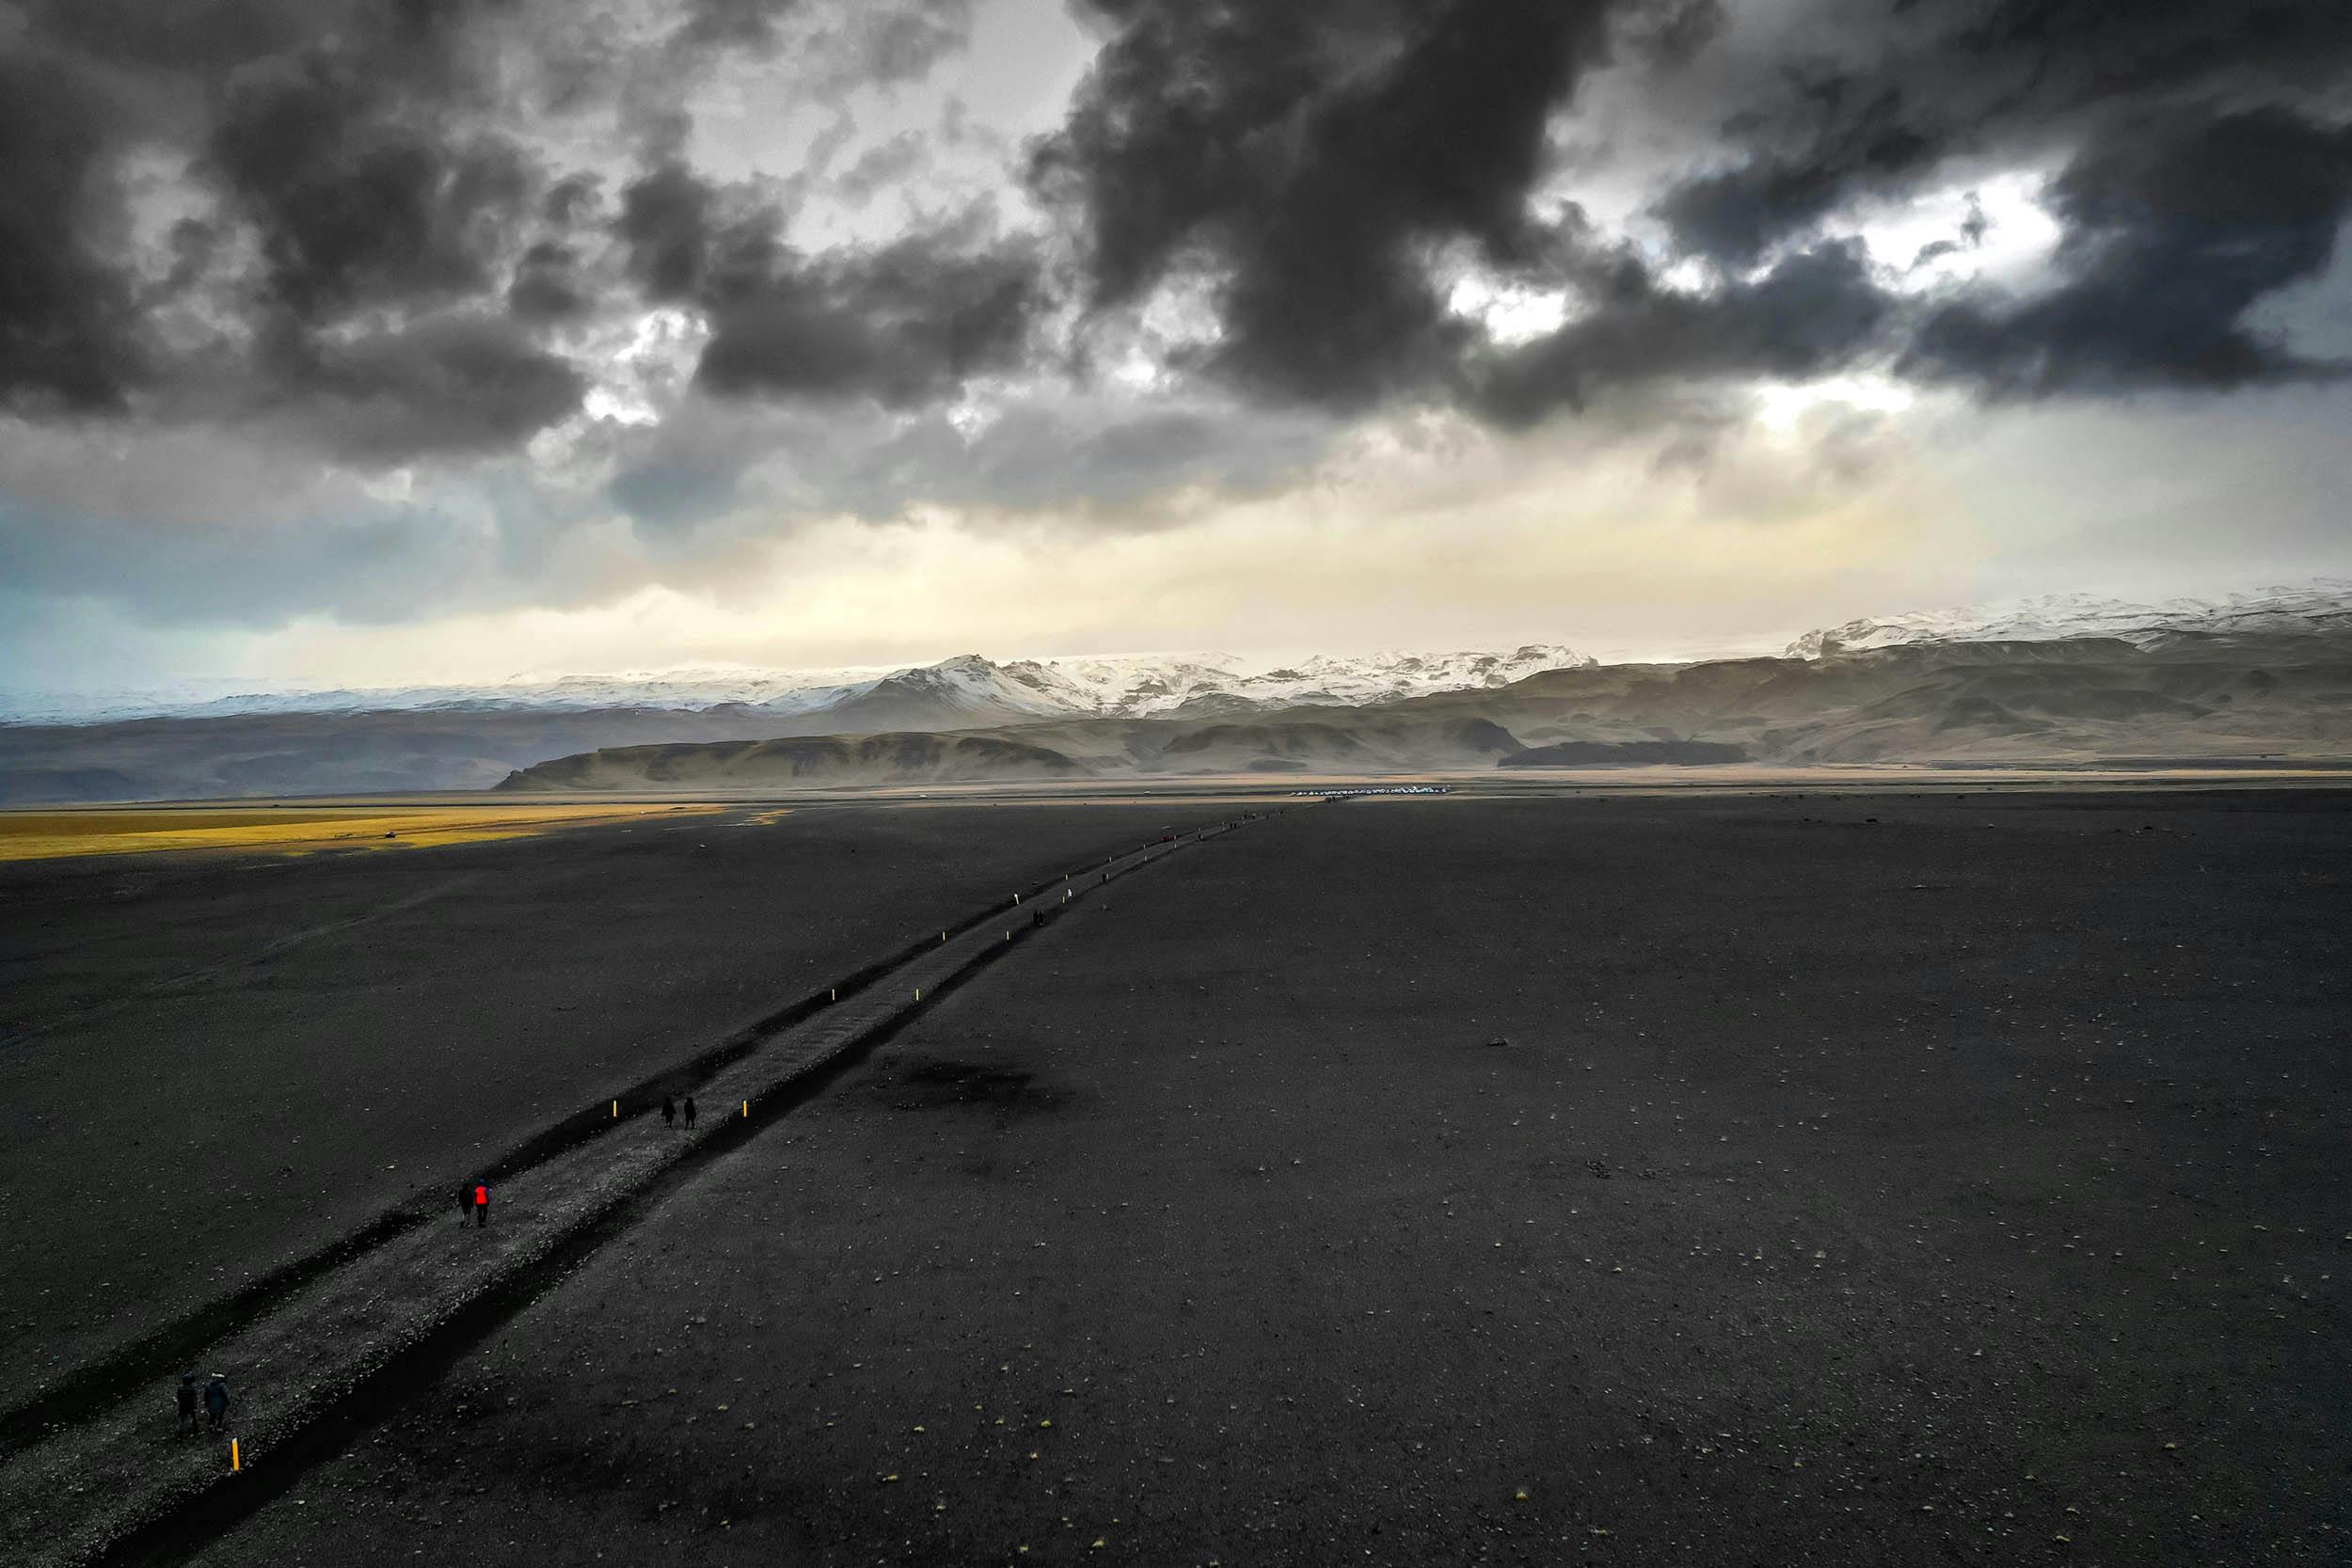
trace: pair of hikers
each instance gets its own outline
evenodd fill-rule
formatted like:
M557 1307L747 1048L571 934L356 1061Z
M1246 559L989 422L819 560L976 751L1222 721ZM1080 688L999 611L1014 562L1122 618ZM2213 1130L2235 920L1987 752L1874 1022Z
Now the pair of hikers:
M477 1181L461 1184L456 1193L456 1202L462 1226L470 1214L477 1227L487 1227L490 1201L490 1190L485 1182ZM689 1096L684 1102L685 1126L691 1131L696 1122L697 1109L694 1100ZM673 1099L665 1097L662 1109L665 1124L673 1123L677 1114L677 1106Z
M230 1402L229 1391L224 1375L215 1372L202 1391L201 1402L208 1418L210 1430L216 1433L224 1431ZM184 1372L177 1391L177 1404L183 1433L193 1434L197 1433L197 1413L199 1401L196 1372Z

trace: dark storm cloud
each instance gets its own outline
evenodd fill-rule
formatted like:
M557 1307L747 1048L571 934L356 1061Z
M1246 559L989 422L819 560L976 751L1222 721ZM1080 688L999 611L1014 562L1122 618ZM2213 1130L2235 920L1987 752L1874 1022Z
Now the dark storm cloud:
M14 8L13 34L0 56L0 402L17 409L124 410L142 401L159 417L291 417L336 454L368 463L513 442L562 416L577 399L580 379L508 323L481 320L513 284L517 318L541 321L567 313L560 251L538 249L509 277L548 178L517 145L477 122L497 100L475 29L516 12L509 0L199 0L161 7L127 0L53 0ZM135 156L178 170L199 212L177 218L151 256L132 243L134 198L123 172Z
M576 248L557 241L544 239L530 245L518 260L506 296L508 307L516 317L526 322L558 322L580 315L590 308L586 286L579 275L580 256Z
M570 411L585 389L585 379L569 362L538 348L515 325L494 316L430 318L403 328L344 341L303 341L289 346L275 370L285 393L299 400L292 417L351 455L396 461L421 454L493 452L512 448Z
M697 370L697 383L717 393L821 397L867 396L901 407L950 392L972 374L1016 364L1038 300L1035 259L1019 246L965 251L929 237L917 237L870 252L799 262L784 259L764 274L722 279L709 303L712 333Z
M124 279L102 260L87 223L109 103L94 73L77 62L35 46L0 53L0 407L98 410L119 406L127 388L146 374L140 349L124 328L132 291Z
M516 9L521 0L177 0L166 6L148 0L33 0L19 6L34 33L93 58L213 83L243 64L332 40L365 47L388 76L417 83L447 82L464 67L463 52L454 46L469 23Z
M2339 230L2352 215L2352 127L2314 124L2275 108L2228 116L2203 123L2122 124L2081 150L2053 184L2053 204L2066 226L2060 259L2064 279L2054 291L2019 303L1956 303L1929 319L1910 363L1922 372L1963 377L2008 395L2165 385L2214 388L2350 372L2352 364L2313 362L2249 325L2249 312L2266 295L2322 272L2334 254Z
M242 66L230 75L209 143L210 160L261 231L271 296L304 318L381 299L407 301L481 293L538 182L515 146L491 135L455 141L376 74L375 61L342 50L310 49Z
M1218 278L1223 335L1210 360L1239 383L1283 396L1343 405L1431 381L1462 348L1461 328L1448 318L1425 263L1432 246L1458 240L1503 267L1535 261L1546 241L1526 214L1526 198L1542 170L1549 118L1602 50L1610 7L1599 0L1517 0L1432 8L1343 0L1261 8L1195 5L1186 0L1104 0L1097 8L1117 24L1063 131L1037 152L1031 180L1044 194L1083 206L1090 297L1099 306L1128 302L1168 277L1203 266Z
M1859 190L1876 190L1933 166L1938 150L1931 138L1902 122L1898 94L1883 92L1851 119L1822 134L1802 160L1764 160L1698 177L1675 188L1658 206L1684 247L1740 266L1753 263L1772 243L1818 223Z
M1788 258L1762 277L1704 295L1662 288L1648 260L1595 233L1577 209L1548 224L1531 215L1530 198L1549 171L1549 134L1585 74L1621 50L1653 71L1680 68L1718 35L1724 13L1714 5L1458 4L1438 8L1348 4L1256 8L1106 1L1098 8L1119 22L1063 133L1038 150L1031 180L1050 197L1083 206L1089 294L1097 307L1130 303L1168 278L1204 274L1214 281L1222 336L1200 356L1208 369L1263 396L1349 409L1397 395L1454 397L1488 417L1515 425L1638 385L1679 379L1815 375L1879 348L1896 309L1855 246L1825 245ZM1574 291L1578 307L1570 325L1520 348L1499 352L1445 304L1437 254L1456 245L1506 279ZM1726 188L1708 194L1714 227L1759 230L1757 198ZM1884 162L1917 156L1885 115L1853 158ZM1827 175L1805 199L1824 212L1839 191Z
M2066 149L2112 120L2145 117L2160 107L2202 118L2261 103L2342 95L2352 59L2352 8L2289 0L1962 0L1948 4L1876 0L1838 9L1834 31L1792 44L1793 53L1721 61L1720 87L1735 97L1722 113L1724 166L1700 173L1663 196L1657 208L1689 249L1741 264L1857 197L1901 192L1955 157L1987 158Z
M778 214L756 207L727 219L727 233L723 237L718 209L722 196L681 163L668 162L645 174L624 189L613 230L628 247L628 269L648 300L665 304L691 299L701 287L716 246L756 243L779 219Z
M1848 12L1850 58L1753 62L1757 77L1779 80L1726 122L1727 147L1740 161L1693 176L1664 195L1655 209L1687 249L1743 268L1857 200L1898 196L1961 166L2055 160L2061 166L2044 198L2062 229L2055 287L2021 299L1978 293L1929 313L1899 366L1908 373L1974 385L1994 395L2091 394L2156 387L2205 389L2337 372L2251 328L2249 315L2266 298L2324 270L2347 211L2345 120L2352 113L2352 7L2261 0L2228 6L2172 0L2060 5L1994 0L1974 6L1899 5ZM1920 262L1981 241L1987 221L1978 210L1959 236L1925 247Z
M701 0L639 53L563 31L567 18L524 0L194 0L172 8L113 0L12 7L0 0L0 24L23 16L0 82L0 399L15 408L115 408L146 392L209 419L259 411L306 431L339 457L370 464L514 443L572 410L582 378L532 333L667 302L707 305L715 319L710 383L732 391L911 399L950 385L964 368L1003 362L1030 308L1032 266L1005 253L953 256L934 235L850 259L798 258L778 246L776 192L717 212L710 187L681 166L663 166L629 187L616 219L605 211L595 176L548 170L509 135L500 26L552 51L521 78L552 103L614 96L623 119L666 117L677 143L699 51L794 49L808 96L830 103L853 85L915 80L969 35L966 0L864 5ZM123 215L109 166L146 146L181 155L215 211L183 222L171 244L192 261L142 293L116 241ZM249 276L214 278L199 349L156 353L162 334L136 309L251 256ZM112 99L150 99L162 107L135 135ZM652 105L618 102L630 82L651 83ZM625 267L597 254L619 239Z
M777 237L781 215L755 192L716 189L678 165L655 169L625 190L614 230L628 246L628 267L649 301L698 305L711 331L696 371L696 385L721 397L868 398L901 407L952 391L973 373L1016 365L1042 298L1038 260L1030 247L952 226L866 249L803 257Z
M518 138L508 95L523 88L572 109L609 97L625 123L666 124L644 146L682 146L685 93L724 50L793 51L804 96L835 104L851 86L917 80L969 36L969 0L698 0L636 49L574 28L561 9L525 0L40 0L0 6L0 408L59 414L170 408L174 418L266 419L360 465L511 446L573 411L585 381L551 346L554 333L655 303L696 304L711 315L707 384L729 393L913 400L950 388L968 370L1008 362L1034 307L1034 262L1003 248L961 254L937 234L838 258L795 256L776 242L795 182L722 195L680 163L660 162L608 211L596 175L549 168ZM178 163L197 206L151 257L132 255L122 166L134 153Z
M2352 17L2343 7L2299 0L2236 0L2217 7L2208 0L1993 0L1954 13L1956 51L1944 65L2002 71L2014 85L2002 100L2025 111L2065 112L2106 99L2134 99L2181 90L2274 92L2283 87L2331 92L2342 88L2342 67L2352 55ZM1934 17L1940 8L1918 0L1898 0L1896 9Z
M1743 31L1715 4L1389 4L1372 0L1251 8L1163 0L1090 0L1111 30L1062 130L1035 152L1032 187L1080 218L1086 301L1102 310L1136 304L1168 280L1205 280L1218 315L1218 336L1186 361L1264 399L1352 409L1395 397L1452 397L1513 422L1644 381L1806 375L1866 359L2002 393L2217 387L2320 371L2245 325L2262 300L2324 268L2343 213L2340 127L2352 110L2352 7L2270 0L2218 7L2198 0L1974 0L1749 8ZM2064 233L2055 291L2011 302L1977 292L1929 311L1820 230L1841 213L2018 165L2064 167L2048 198ZM1663 259L1593 234L1575 211L1547 228L1528 203L1552 173L1549 137L1592 72L1613 63L1687 87L1648 112L1713 120L1713 150L1654 200L1674 244ZM1447 255L1469 255L1508 280L1573 292L1572 324L1541 342L1498 353L1442 299ZM1698 293L1661 288L1655 274L1676 257L1707 261L1717 286ZM1974 207L1959 233L1924 247L1913 266L1983 242L1988 220ZM2192 187L2245 183L2239 207L2200 202Z
M1662 290L1636 265L1625 268L1598 309L1496 360L1479 383L1479 406L1505 423L1528 423L1560 405L1581 409L1611 391L1649 383L1747 374L1801 382L1836 371L1875 345L1893 307L1872 279L1860 245L1830 242L1786 258L1760 277L1703 294Z

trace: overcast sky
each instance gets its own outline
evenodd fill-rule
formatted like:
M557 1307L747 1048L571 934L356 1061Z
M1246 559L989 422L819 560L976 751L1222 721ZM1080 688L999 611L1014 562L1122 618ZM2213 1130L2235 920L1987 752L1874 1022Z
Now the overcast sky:
M2352 574L2344 498L2352 492L2352 6L2295 0L0 0L0 689L145 687L193 676L384 685L726 660L787 666L1148 650L1508 646L1534 641L1649 656L1760 646L1853 615L2076 589L2144 598Z

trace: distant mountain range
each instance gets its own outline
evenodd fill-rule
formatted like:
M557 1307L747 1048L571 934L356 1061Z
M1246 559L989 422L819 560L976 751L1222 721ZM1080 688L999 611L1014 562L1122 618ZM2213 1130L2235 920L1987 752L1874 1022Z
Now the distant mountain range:
M2180 598L2150 604L2076 594L2050 595L1989 606L1965 607L1860 619L1807 633L1788 646L1788 657L1816 658L1830 651L1854 652L1903 644L1944 641L2048 641L2109 636L2145 648L2187 637L2305 636L2352 631L2352 581L2328 578L2304 586L2261 589L2211 599Z
M789 670L717 664L600 674L521 675L497 684L244 691L218 680L151 692L0 695L0 723L103 723L142 719L375 712L581 712L621 709L748 709L773 716L832 714L851 720L1045 717L1262 711L1307 704L1357 705L1440 690L1498 687L1540 671L1595 662L1566 647L1530 644L1509 652L1398 653L1311 657L1285 664L1216 654L1102 656L993 662L973 653L924 666Z
M961 780L1707 764L1746 761L1792 768L1830 763L2340 765L2352 753L2352 583L2147 605L2079 596L1857 620L1802 637L1782 656L1604 666L1556 644L1484 654L1322 656L1275 667L1211 654L993 662L974 654L909 669L795 672L715 668L527 680L488 687L214 695L190 705L0 723L0 801L27 802L441 790L748 789Z
M1071 778L1215 773L1342 774L1553 767L1885 764L2157 768L2178 766L2352 768L2352 635L2246 635L2144 648L2119 638L1928 641L1820 655L1545 671L1500 689L1435 693L1358 707L1300 707L1244 718L1097 718L968 729L949 735L898 733L740 743L653 745L596 750L520 769L501 786L509 790L762 789L999 778Z
M1235 719L1307 706L1359 708L1441 691L1497 689L1542 671L1590 666L1593 660L1563 646L1530 645L1504 652L1319 656L1279 664L1219 655L1122 656L994 662L975 654L908 669L783 671L724 666L517 680L487 686L246 692L167 691L109 698L16 702L0 726L0 802L180 799L484 788L538 762L598 748L835 736L930 735L1063 721Z

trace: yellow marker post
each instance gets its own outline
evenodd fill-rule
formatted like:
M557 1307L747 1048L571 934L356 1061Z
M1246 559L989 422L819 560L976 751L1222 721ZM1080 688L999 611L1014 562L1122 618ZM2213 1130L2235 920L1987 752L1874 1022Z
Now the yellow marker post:
M613 1119L617 1119L618 1116L618 1109L617 1099L612 1102L612 1115Z
M915 988L914 991L914 1000L919 1003L922 997L922 992L920 988Z
M837 1003L837 988L834 988L830 990L830 1000Z
M947 933L944 929L941 933L941 941L943 944L947 941Z
M234 1474L241 1470L241 1459L239 1440L232 1436L231 1445L231 1469Z
M748 1119L749 1111L748 1099L742 1102L742 1115L745 1119Z

